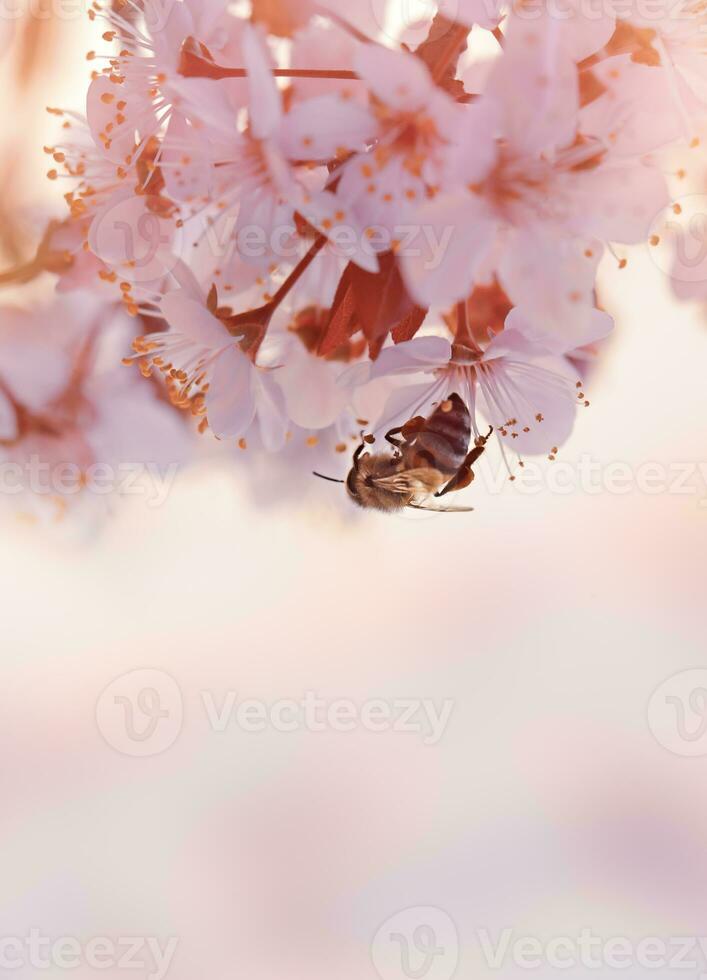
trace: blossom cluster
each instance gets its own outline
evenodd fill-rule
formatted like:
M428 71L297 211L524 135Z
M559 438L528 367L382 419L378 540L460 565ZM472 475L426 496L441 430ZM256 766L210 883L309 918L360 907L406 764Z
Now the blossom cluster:
M401 1L290 0L118 0L110 5L94 0L89 12L100 39L87 58L92 71L84 114L53 106L49 178L62 183L69 212L51 223L24 279L49 270L63 294L75 292L84 308L98 311L73 347L60 329L37 325L30 341L46 353L31 363L43 379L25 399L22 372L3 356L15 336L0 323L0 449L6 456L28 451L36 440L74 440L81 454L96 412L78 412L95 380L95 358L86 355L120 321L123 334L131 326L132 348L117 356L130 369L130 409L113 408L123 427L134 419L142 398L168 427L180 409L198 430L257 454L282 453L283 466L343 476L364 430L379 436L458 394L469 408L475 440L492 428L511 477L525 454L555 456L572 431L578 409L589 405L583 373L614 325L596 287L599 267L622 272L633 246L657 247L660 215L679 212L676 187L700 164L700 133L707 115L707 21L701 4L688 0L562 0L445 0L415 31L401 24ZM137 420L125 445L145 429Z

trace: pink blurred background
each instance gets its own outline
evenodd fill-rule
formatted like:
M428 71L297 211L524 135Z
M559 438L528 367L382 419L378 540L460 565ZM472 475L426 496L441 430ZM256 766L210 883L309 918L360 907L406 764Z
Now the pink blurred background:
M549 940L591 933L638 942L704 935L707 907L707 751L680 736L674 701L649 709L653 693L676 673L705 665L704 558L707 542L707 459L705 448L707 326L700 306L679 306L646 250L636 250L625 272L606 274L605 298L618 313L618 338L590 384L591 403L561 459L574 465L586 454L601 467L598 493L576 483L565 493L477 483L474 514L421 519L348 518L324 483L284 508L261 507L238 471L209 464L181 472L163 506L151 510L140 497L123 503L96 541L68 545L4 518L0 558L4 675L0 693L4 855L0 880L0 936L23 938L35 928L48 937L177 940L168 975L172 980L370 978L521 977L530 972L509 955L497 969L485 958L478 930ZM18 74L22 28L2 68L4 207L31 236L33 213L51 194L44 180L45 103L78 105L87 73L88 26L73 18L45 26L36 62ZM439 743L429 746L419 732L244 731L233 723L220 733L209 724L204 691L220 706L230 691L268 705L314 692L328 701L452 700L452 717ZM163 752L136 758L107 743L99 698L116 678L141 668L165 672L177 685L184 714L175 739ZM619 462L635 476L646 463L656 463L672 480L616 493L605 483L606 466ZM623 977L707 975L704 955L695 969L629 963ZM410 909L400 936L384 956L373 938L397 913ZM559 971L545 962L541 976L613 976L610 964ZM416 927L432 926L439 951L424 974L424 937ZM118 977L128 970L117 965L98 971L82 963L72 975ZM676 490L674 465L683 465L689 492ZM699 698L687 720L692 732L700 726ZM23 980L38 971L27 965L7 972ZM393 954L409 944L413 967ZM53 977L68 972L56 963L40 973Z

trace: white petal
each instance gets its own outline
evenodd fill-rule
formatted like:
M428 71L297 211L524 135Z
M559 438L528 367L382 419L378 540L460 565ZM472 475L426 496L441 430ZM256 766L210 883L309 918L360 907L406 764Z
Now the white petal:
M420 337L383 349L371 369L371 378L377 378L395 374L418 373L424 371L431 371L438 367L448 365L451 358L451 342L445 338L434 336Z
M487 352L496 350L495 345L501 344L510 331L517 332L536 344L537 349L556 354L569 354L578 349L605 339L614 330L614 322L612 317L604 311L593 309L586 318L582 318L584 332L574 331L570 337L560 334L550 334L545 330L536 328L533 322L520 307L516 307L509 314L505 323L505 330L492 342Z
M369 44L360 46L356 53L355 66L358 73L368 85L373 95L390 107L400 109L418 109L426 106L435 91L436 87L428 70L422 60L406 52L392 50L379 45Z
M235 342L221 322L208 311L204 304L195 300L183 290L176 290L165 295L161 302L161 312L174 331L183 334L197 344L213 350L217 350Z
M545 454L564 443L572 432L576 416L576 390L570 377L568 364L561 358L528 359L522 354L505 356L489 363L491 378L481 374L479 406L482 413L496 429L505 447L521 454ZM506 423L511 419L517 420L514 426L506 428ZM507 436L500 434L505 427Z
M401 254L402 269L408 289L417 302L423 306L441 305L446 307L469 296L478 270L491 248L497 225L478 198L468 193L458 193L438 197L423 206L416 214L415 224L420 230L415 239Z
M279 452L284 446L286 441L287 419L284 394L271 373L254 369L258 372L255 378L255 387L256 409L261 436L265 450L272 453Z
M471 27L477 25L487 30L491 30L497 27L503 15L502 4L499 0L440 0L440 11L453 20Z
M504 134L516 151L532 154L571 144L576 133L579 98L576 64L562 47L562 20L548 15L528 20L521 13L510 16L506 30L504 52L489 80L486 96L498 100L504 115Z
M570 350L582 345L585 337L592 331L591 321L595 305L594 294L596 269L602 250L596 242L590 247L578 240L517 230L508 240L498 270L499 280L514 305L521 307L534 332L534 339L543 340L548 348Z
M364 230L353 209L332 192L325 191L308 197L300 208L300 212L308 221L328 238L333 252L336 256L351 262L367 271L375 273L379 271L379 263L376 253L368 245Z
M206 406L209 425L216 436L222 439L237 438L244 436L252 424L256 411L253 374L255 370L246 356L237 348L230 348L219 355L211 380L210 388L206 396Z
M323 95L295 105L284 119L282 131L282 147L290 159L324 161L335 157L340 148L356 151L363 150L378 130L377 122L368 108L353 101L334 95Z
M285 394L288 415L295 424L306 429L323 429L334 423L344 409L348 399L348 391L337 383L337 370L329 363L310 355L289 357L286 366L276 372L276 379Z
M9 339L0 345L0 368L3 378L17 400L32 411L41 411L65 391L70 380L73 361L67 352L52 344L29 340Z
M281 96L272 72L272 62L261 33L257 28L247 25L244 31L242 44L244 61L248 73L250 97L250 123L252 134L255 139L262 140L270 138L278 131L282 118L282 105Z
M627 164L620 166L600 166L595 170L568 177L572 182L571 190L572 201L576 216L573 223L580 234L595 236L603 241L633 244L645 241L656 218L669 203L670 199L666 179L657 169L639 163Z

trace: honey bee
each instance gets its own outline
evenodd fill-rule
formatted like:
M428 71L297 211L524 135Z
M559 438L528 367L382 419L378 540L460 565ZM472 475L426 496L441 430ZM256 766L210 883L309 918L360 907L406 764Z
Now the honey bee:
M407 507L419 510L443 512L470 512L472 507L437 507L432 501L468 487L474 478L473 466L483 453L494 428L484 437L477 438L471 451L472 426L469 410L456 392L439 405L428 418L417 416L401 427L393 429L386 434L385 439L394 448L392 453L369 453L366 448L374 439L370 436L365 437L353 456L353 465L346 480L337 480L315 473L319 478L345 484L350 497L358 506L389 512L399 511Z

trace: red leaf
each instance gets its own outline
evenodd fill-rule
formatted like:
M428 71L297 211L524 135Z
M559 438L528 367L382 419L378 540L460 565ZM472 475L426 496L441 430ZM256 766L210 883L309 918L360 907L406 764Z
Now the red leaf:
M393 329L392 334L393 339L396 344L413 339L421 327L427 315L428 310L420 307L414 307L412 311Z
M414 305L405 288L395 255L389 252L379 256L380 268L378 273L369 273L357 267L352 267L351 275L358 320L369 343L370 359L376 359L388 335L411 311Z
M319 356L326 356L330 354L348 341L358 328L357 324L353 290L350 280L350 265L343 274L333 302L330 317L319 345L317 352Z
M415 53L426 65L437 83L455 98L461 98L466 94L462 82L456 78L457 66L462 53L467 49L469 29L452 21L441 14L437 14L434 19L427 39L416 48Z
M410 339L416 334L425 318L427 311L416 306L406 290L395 255L390 251L379 257L380 271L376 273L367 272L352 264L346 268L339 285L325 333L318 350L319 356L326 356L348 341L354 333L361 329L368 342L370 358L376 360L391 330L396 342Z

